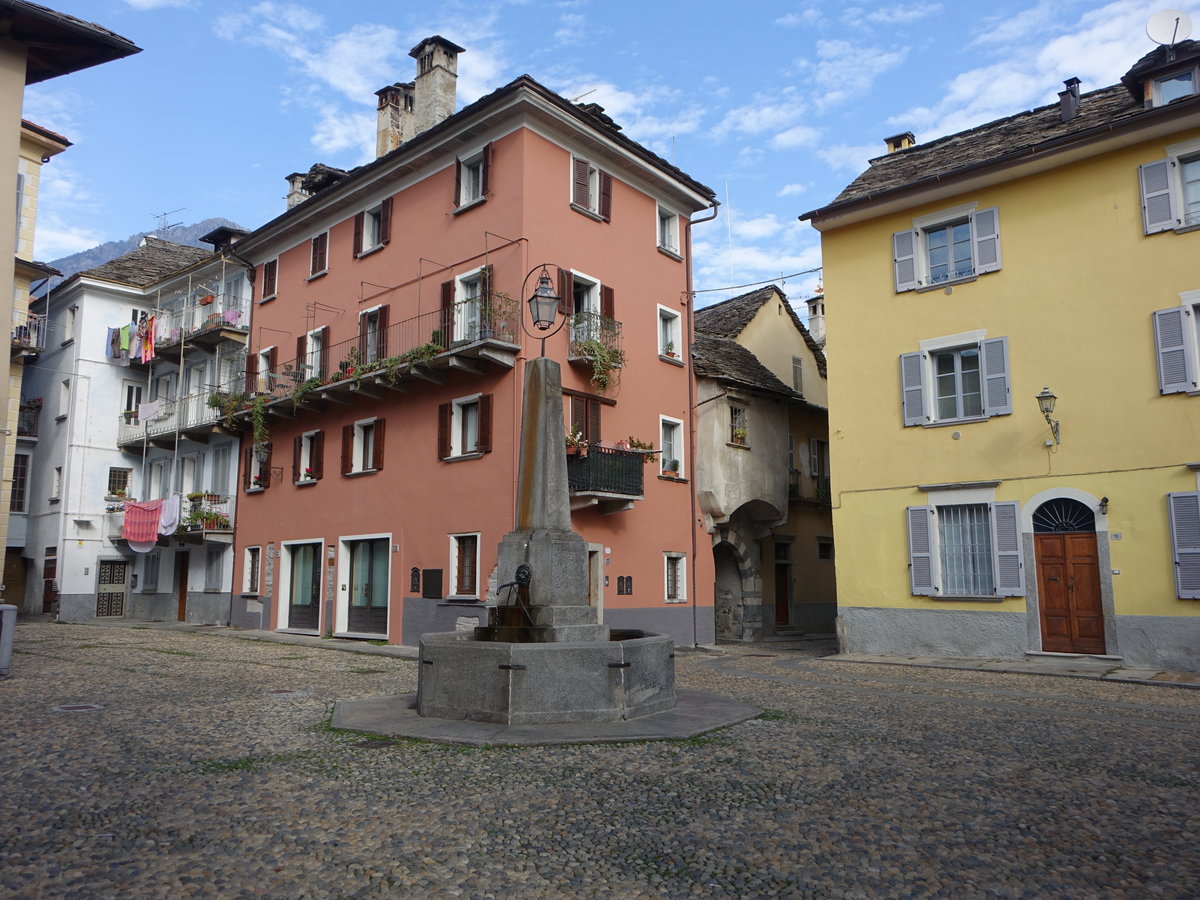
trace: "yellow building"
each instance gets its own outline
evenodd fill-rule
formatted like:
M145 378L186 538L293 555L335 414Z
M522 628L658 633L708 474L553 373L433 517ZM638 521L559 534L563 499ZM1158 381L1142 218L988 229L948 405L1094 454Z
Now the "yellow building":
M822 234L826 284L834 298L827 315L827 340L833 362L829 386L839 618L842 651L1012 658L1041 653L1090 654L1137 666L1200 669L1200 42L1186 41L1148 53L1117 85L1080 95L1076 78L1068 81L1059 102L918 146L907 133L888 140L888 150L828 205L804 215Z

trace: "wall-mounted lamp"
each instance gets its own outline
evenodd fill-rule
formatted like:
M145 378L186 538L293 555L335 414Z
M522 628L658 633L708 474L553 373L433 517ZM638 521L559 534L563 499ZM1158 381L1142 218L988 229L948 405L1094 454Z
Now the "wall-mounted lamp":
M1060 425L1059 421L1051 418L1056 403L1057 397L1046 385L1036 397L1040 410L1051 429L1055 445L1060 444Z
M1109 502L1109 498L1105 496L1101 498L1099 503L1098 510L1102 515L1107 515Z

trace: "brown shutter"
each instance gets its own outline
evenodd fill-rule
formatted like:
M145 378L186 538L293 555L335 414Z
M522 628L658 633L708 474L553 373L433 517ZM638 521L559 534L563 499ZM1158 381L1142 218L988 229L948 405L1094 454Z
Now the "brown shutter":
M316 432L313 436L312 445L310 452L310 467L313 471L314 478L318 480L323 477L323 456L324 430Z
M387 348L388 342L389 306L385 304L379 309L377 317L377 336L376 340L377 352L377 356L381 359L385 358L388 354Z
M388 197L383 200L380 207L379 230L379 240L380 244L387 244L390 240L392 208L392 198Z
M318 375L322 378L325 378L329 371L330 343L330 326L323 326L320 330L320 337L321 343Z
M573 276L570 271L560 268L558 280L558 291L560 298L559 313L564 316L569 316L573 311Z
M573 163L573 201L576 205L586 208L590 207L589 172L590 166L586 159L574 158Z
M245 393L249 396L257 393L257 374L258 354L251 352L246 354L245 375Z
M455 163L455 184L454 189L453 204L456 208L461 206L462 188L462 178L463 164L461 159L456 158Z
M265 299L275 295L277 288L277 260L272 260L263 264L263 272L261 298Z
M252 485L252 480L251 476L253 457L253 447L248 447L243 453L243 458L242 462L243 470L242 472L243 490L249 490Z
M378 418L374 422L373 429L372 468L380 471L384 465L385 431L386 419Z
M611 320L615 320L615 316L614 293L613 288L605 285L600 285L600 313L602 317Z
M365 212L360 212L355 215L354 220L353 254L357 257L363 252L363 239L365 219Z
M481 164L481 196L486 198L490 191L490 171L492 152L492 144L490 141L483 149Z
M449 457L451 444L451 403L441 403L438 407L438 427L437 452L439 460Z
M443 282L441 286L441 305L440 328L442 337L440 343L442 347L449 349L453 340L453 329L454 319L453 315L454 293L454 281ZM437 340L432 343L439 343Z
M574 431L577 425L580 429L585 429L588 427L587 423L586 404L583 398L572 396L570 399L570 413L571 417L568 426L569 431ZM586 437L586 430L583 435Z
M353 468L353 449L354 425L345 425L342 429L342 452L341 471L343 475L349 474Z
M491 287L492 283L492 265L486 265L481 269L479 278L480 290L480 329L494 329Z
M369 326L369 314L365 312L360 312L358 318L358 349L364 361L366 360L369 348L370 333Z
M587 405L588 409L587 436L588 443L595 442L601 441L601 404L595 400L588 400Z
M492 452L492 394L482 394L479 399L478 432L477 451L483 453Z
M301 475L300 465L301 461L303 440L303 436L296 436L293 441L293 461L292 470L294 482L299 480Z
M273 447L272 443L266 443L266 458L260 470L263 482L262 486L264 490L269 488L272 480L271 475L271 471L272 451Z
M611 220L612 200L612 177L608 173L599 172L599 214L606 222Z
M268 360L269 371L273 374L278 367L278 347L272 346L268 353Z
M296 354L295 365L297 372L303 375L305 366L307 362L307 334L302 334L297 337L296 342Z

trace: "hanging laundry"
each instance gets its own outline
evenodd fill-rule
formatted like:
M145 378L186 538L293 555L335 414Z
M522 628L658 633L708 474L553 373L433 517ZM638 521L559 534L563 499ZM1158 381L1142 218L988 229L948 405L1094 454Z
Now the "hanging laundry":
M131 334L133 330L133 326L130 324L120 327L120 350L127 352L130 348Z
M180 520L182 494L174 493L163 502L160 515L159 534L170 537L176 530Z
M157 541L140 542L131 540L127 542L129 547L133 552L144 554L153 550L157 545Z
M110 327L107 329L105 345L105 358L119 358L119 339L119 329Z
M146 501L125 501L125 518L121 536L131 542L147 543L152 544L157 541L163 501L158 499Z
M163 402L160 400L154 400L141 403L138 408L138 415L139 421L144 422L152 421L160 417Z
M142 360L147 363L155 358L155 342L154 335L155 317L151 316L146 324L145 332L143 338Z

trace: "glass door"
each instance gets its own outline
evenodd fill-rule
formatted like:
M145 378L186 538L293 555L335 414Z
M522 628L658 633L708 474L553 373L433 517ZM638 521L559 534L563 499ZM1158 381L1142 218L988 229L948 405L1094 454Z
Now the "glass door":
M321 573L320 560L321 545L313 543L290 546L291 566L291 583L288 627L294 629L319 630L320 616L320 577Z
M387 634L388 568L388 542L385 538L350 542L350 602L348 628L351 633Z

